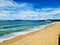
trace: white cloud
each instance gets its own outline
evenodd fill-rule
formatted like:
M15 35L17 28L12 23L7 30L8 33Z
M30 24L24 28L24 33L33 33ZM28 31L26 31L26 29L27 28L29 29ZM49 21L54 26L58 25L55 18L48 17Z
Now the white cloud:
M18 4L12 0L0 0L0 20L14 20L18 19L27 20L38 20L51 19L60 19L60 7L56 8L43 8L37 9L39 8L34 8L34 5L29 3L22 3Z

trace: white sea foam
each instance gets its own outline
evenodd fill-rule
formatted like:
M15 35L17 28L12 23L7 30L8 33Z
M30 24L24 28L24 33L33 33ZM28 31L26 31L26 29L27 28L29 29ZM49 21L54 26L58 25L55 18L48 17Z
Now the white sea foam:
M4 41L6 41L16 37L17 36L23 35L26 34L33 32L37 30L39 30L46 27L47 26L54 24L56 23L50 23L52 24L42 25L44 26L35 27L32 29L28 29L30 30L23 31L12 33L2 36L0 36L0 43Z

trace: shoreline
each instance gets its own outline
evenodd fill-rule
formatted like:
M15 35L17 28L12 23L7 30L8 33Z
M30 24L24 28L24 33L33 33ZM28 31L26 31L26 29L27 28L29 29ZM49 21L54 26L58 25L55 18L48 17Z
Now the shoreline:
M30 29L31 31L28 31L28 32L25 31L25 32L24 31L23 32L15 32L15 33L8 34L3 36L3 38L5 37L5 39L2 40L0 40L0 43L6 42L5 41L8 41L18 36L25 35L25 34L28 34L37 31L37 30L40 30L46 27L55 24L55 22L51 23L51 24L47 24L47 25L42 26L42 27L38 26L38 28L36 27L33 28L33 29ZM12 36L9 36L9 35L12 35ZM13 35L12 34L13 34ZM9 37L8 36L9 36ZM1 38L2 38L2 37ZM7 38L7 39L6 39Z
M48 26L40 30L38 30L34 32L29 33L24 35L18 36L10 40L5 41L1 43L0 44L1 45L58 45L58 38L60 30L60 22L56 22L55 24ZM52 29L53 29L53 30L52 31Z

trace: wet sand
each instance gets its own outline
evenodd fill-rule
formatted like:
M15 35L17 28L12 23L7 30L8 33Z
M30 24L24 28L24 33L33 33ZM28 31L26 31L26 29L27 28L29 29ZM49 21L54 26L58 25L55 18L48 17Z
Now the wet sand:
M60 29L60 22L56 22L55 24L48 26L40 30L27 34L19 36L16 37L10 40L0 43L0 45L58 45L58 40Z

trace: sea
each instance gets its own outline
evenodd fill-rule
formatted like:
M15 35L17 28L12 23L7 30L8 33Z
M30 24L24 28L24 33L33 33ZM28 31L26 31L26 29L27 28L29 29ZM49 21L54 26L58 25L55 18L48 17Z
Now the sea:
M27 34L32 32L43 28L49 25L54 24L54 22L49 21L37 20L0 20L0 42L4 42L5 41L13 38L20 35Z

